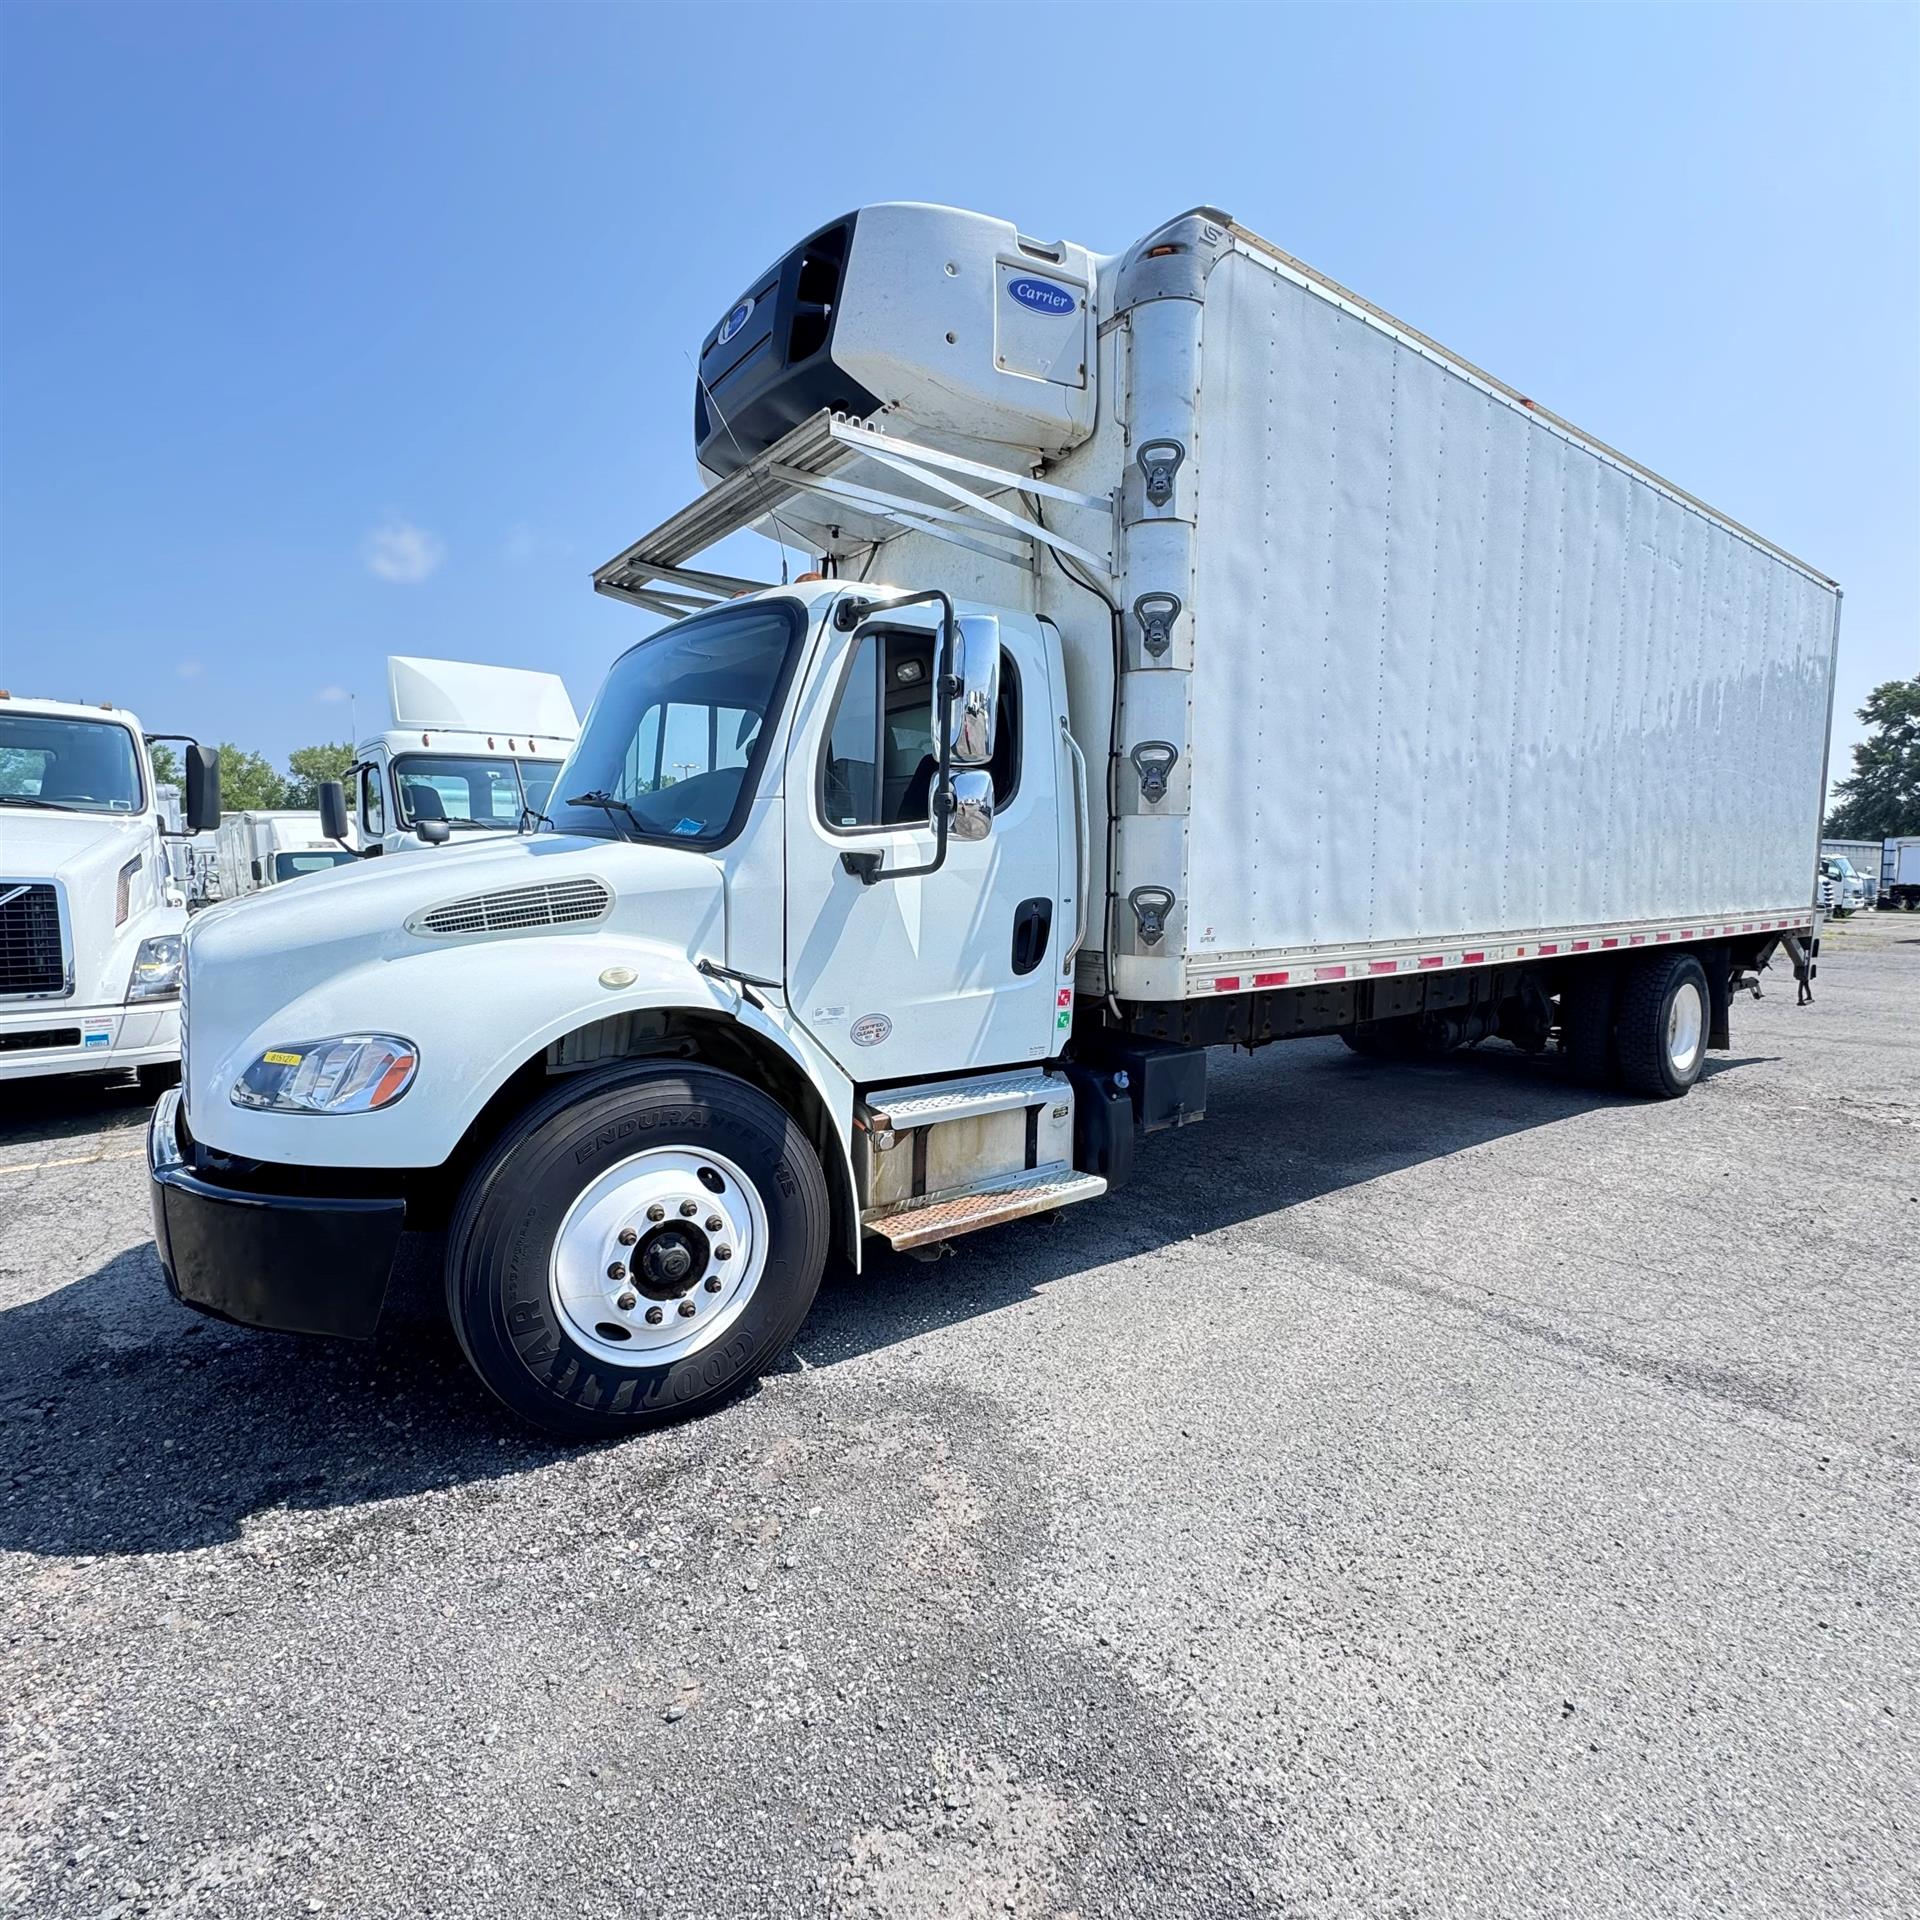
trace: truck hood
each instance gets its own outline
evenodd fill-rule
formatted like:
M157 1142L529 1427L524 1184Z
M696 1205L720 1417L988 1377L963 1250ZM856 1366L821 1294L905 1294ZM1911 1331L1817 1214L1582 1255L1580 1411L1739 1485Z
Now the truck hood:
M122 1002L139 940L158 933L178 931L185 919L182 910L165 906L166 867L164 850L153 814L87 814L0 808L0 883L54 880L61 889L74 986L69 1005L96 1007ZM119 917L119 874L137 856L140 869L128 880L126 916Z
M500 972L528 979L590 943L618 945L614 957L645 973L650 952L685 968L697 957L725 958L725 878L718 863L697 852L587 837L541 834L447 858L369 859L218 905L197 916L187 931L187 1109L198 1138L222 1145L234 1112L225 1096L262 1049L354 1032L389 1032L419 1043L438 1075L489 1059L488 1013ZM608 897L605 908L575 919L554 915L552 888L595 881Z

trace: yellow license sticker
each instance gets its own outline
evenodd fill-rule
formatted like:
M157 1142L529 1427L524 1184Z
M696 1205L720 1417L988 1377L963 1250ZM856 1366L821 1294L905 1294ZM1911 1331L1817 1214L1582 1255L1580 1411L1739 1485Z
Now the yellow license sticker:
M264 1053L263 1058L266 1063L288 1067L298 1066L303 1058L300 1054L275 1050L270 1050Z

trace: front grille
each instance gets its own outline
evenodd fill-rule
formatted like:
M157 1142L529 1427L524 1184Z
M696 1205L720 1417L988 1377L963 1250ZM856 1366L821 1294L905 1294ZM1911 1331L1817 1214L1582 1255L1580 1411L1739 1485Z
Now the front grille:
M0 1030L0 1052L76 1047L80 1044L81 1035L78 1026L29 1030Z
M596 879L579 879L483 894L452 902L417 914L411 924L416 932L443 935L497 934L545 927L583 924L600 920L611 907L611 891Z
M68 983L56 888L50 883L23 883L0 880L0 995L56 995L67 991Z

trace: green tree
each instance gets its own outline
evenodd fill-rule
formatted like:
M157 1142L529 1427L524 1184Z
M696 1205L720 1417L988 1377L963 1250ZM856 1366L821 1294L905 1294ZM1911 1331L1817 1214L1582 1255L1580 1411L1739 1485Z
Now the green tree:
M353 749L346 743L324 743L301 748L289 755L284 805L305 810L318 808L318 787L327 780L342 780L353 761ZM354 797L350 786L348 792L349 810L353 807Z
M1856 716L1870 729L1868 736L1853 747L1853 773L1834 787L1835 804L1824 829L1830 837L1877 839L1897 835L1920 834L1920 680L1895 680L1876 687Z
M287 806L287 784L264 756L238 747L229 741L219 745L221 800L223 811L265 810Z
M183 784L183 771L172 746L162 743L150 743L148 749L154 783L160 786L170 785L179 786Z

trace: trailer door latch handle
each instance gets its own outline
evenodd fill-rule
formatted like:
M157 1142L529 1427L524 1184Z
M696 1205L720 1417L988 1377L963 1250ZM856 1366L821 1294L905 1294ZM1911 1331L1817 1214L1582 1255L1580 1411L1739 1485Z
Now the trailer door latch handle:
M1148 947L1157 944L1164 935L1166 918L1173 906L1176 897L1172 890L1158 886L1142 886L1132 890L1128 896L1129 903L1136 917L1141 942Z
M1156 659L1167 652L1171 644L1171 630L1183 607L1179 595L1157 590L1141 594L1134 603L1134 612L1142 630L1142 643L1145 651Z
M1174 476L1186 457L1186 450L1178 439L1162 438L1144 441L1138 450L1136 457L1144 478L1146 500L1151 506L1164 507L1173 498Z
M1139 777L1142 798L1150 804L1156 804L1165 798L1170 774L1179 757L1179 750L1170 742L1158 740L1138 742L1131 750L1130 757Z

